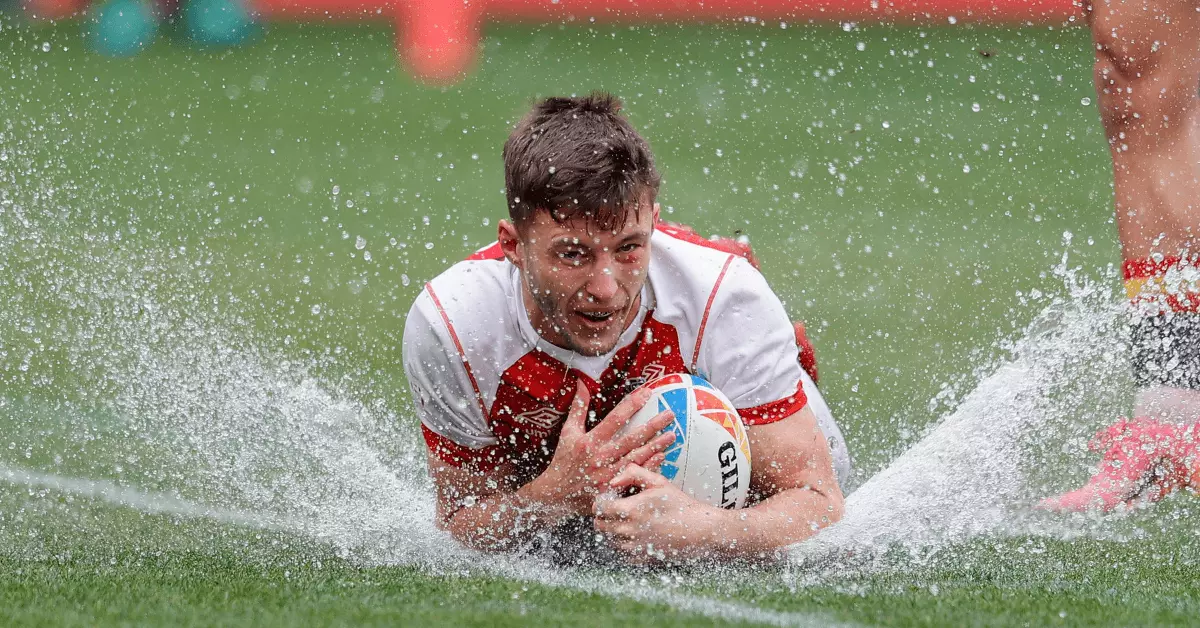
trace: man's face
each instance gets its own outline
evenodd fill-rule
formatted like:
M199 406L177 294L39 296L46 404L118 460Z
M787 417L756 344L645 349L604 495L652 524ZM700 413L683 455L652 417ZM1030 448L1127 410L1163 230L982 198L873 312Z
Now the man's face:
M500 225L501 243L508 258L520 268L525 288L524 295L531 322L540 335L549 342L584 355L602 355L615 348L622 333L636 315L650 260L650 240L657 217L657 207L646 201L630 214L625 224L611 230L600 230L593 222L580 219L560 224L544 211L538 212L518 230L505 220Z

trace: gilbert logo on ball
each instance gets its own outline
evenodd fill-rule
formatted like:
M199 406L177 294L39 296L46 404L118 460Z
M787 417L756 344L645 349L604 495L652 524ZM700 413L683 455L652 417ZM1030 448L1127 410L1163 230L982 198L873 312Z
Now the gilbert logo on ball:
M623 431L644 424L662 411L671 410L676 421L667 427L675 432L676 439L666 452L666 459L660 470L661 474L686 493L705 503L727 509L740 508L745 505L750 481L751 454L744 426L736 410L726 396L704 378L687 374L665 375L645 385L654 391L647 404L633 416Z

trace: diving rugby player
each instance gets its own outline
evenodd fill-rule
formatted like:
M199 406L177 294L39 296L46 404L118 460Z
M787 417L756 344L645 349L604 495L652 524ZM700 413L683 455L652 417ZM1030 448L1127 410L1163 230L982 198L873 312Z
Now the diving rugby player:
M1095 43L1095 81L1101 115L1114 167L1116 217L1123 249L1125 279L1130 305L1134 373L1139 386L1133 419L1123 419L1099 432L1089 446L1103 455L1098 472L1080 489L1041 502L1042 507L1061 510L1112 510L1142 501L1155 501L1179 488L1200 489L1200 176L1200 0L1092 0L1084 6Z
M609 547L632 561L761 556L807 538L842 517L843 495L839 483L851 470L845 444L813 381L801 366L802 326L793 327L780 301L753 264L748 247L732 241L709 241L684 228L661 223L656 199L660 181L648 144L619 113L620 101L603 93L584 98L545 98L514 128L503 149L509 218L498 222L498 241L429 281L411 309L404 330L403 360L427 446L429 471L436 489L437 523L465 545L484 550L512 550L563 526L591 525ZM753 456L750 508L733 512L696 501L655 472L675 435L660 431L673 420L668 412L621 436L620 429L649 398L641 383L669 373L699 373L727 395L745 422Z

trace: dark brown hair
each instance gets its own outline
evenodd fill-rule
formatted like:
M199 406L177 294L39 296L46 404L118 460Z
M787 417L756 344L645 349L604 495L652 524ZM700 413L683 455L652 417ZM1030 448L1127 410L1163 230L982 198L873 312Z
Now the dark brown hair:
M530 113L519 122L504 145L505 183L510 217L518 227L540 210L550 211L556 221L565 223L581 216L606 230L620 228L643 201L654 202L661 182L648 144L620 113L621 101L611 94L595 92L585 97L550 97L537 102Z

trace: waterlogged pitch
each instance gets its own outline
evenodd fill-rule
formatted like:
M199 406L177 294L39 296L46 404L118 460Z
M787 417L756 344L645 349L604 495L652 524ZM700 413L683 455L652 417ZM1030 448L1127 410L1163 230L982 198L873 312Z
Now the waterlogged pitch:
M417 86L396 68L391 33L383 28L273 27L255 44L225 53L163 42L137 57L111 60L87 52L77 24L32 27L0 16L0 621L7 625L635 624L920 625L1189 624L1200 614L1196 498L1176 495L1155 508L1113 517L1057 517L1028 510L1029 503L1088 476L1087 435L1128 409L1131 386L1121 342L1109 161L1092 100L1090 36L1080 29L678 27L489 28L477 74L448 89ZM775 565L713 565L680 570L564 569L527 557L483 557L458 548L434 528L424 457L399 363L403 317L422 283L490 238L504 210L499 145L534 95L614 90L659 157L667 215L707 233L746 233L793 317L805 319L817 348L823 390L847 437L857 468L845 520Z

